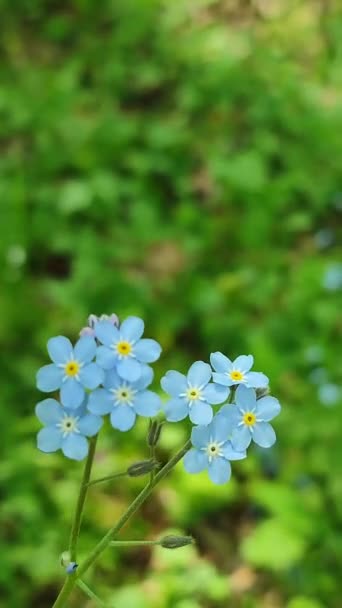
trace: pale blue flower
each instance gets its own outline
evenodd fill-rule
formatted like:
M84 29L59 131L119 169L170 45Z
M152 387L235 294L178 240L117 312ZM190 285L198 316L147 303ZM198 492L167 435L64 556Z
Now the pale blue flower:
M329 266L326 270L323 279L323 287L330 291L337 291L341 290L342 286L342 264L338 263L334 263Z
M185 469L190 473L197 473L207 469L210 479L216 484L223 484L230 480L231 472L231 468L230 461L244 459L247 453L243 450L235 450L229 438L232 431L232 425L230 421L224 417L216 415L209 425L193 427L191 435L191 441L194 447L185 455L184 460Z
M153 371L147 364L143 369L142 374L138 380L134 382L130 382L121 378L114 370L108 371L105 376L104 387L96 390L89 396L88 408L92 413L101 415L110 414L110 420L113 427L123 431L127 431L132 428L136 420L137 415L148 417L152 417L156 415L160 408L161 404L159 396L155 393L145 389L151 384L153 377Z
M109 370L115 368L120 377L131 382L138 380L142 374L146 364L156 361L159 357L161 352L161 347L155 340L149 339L140 339L144 331L144 323L140 318L134 317L128 317L118 328L108 321L100 321L96 323L94 328L96 337L103 345L98 348L97 355L97 363L105 370Z
M48 352L53 363L42 367L37 374L37 385L38 389L44 392L50 392L60 389L61 400L64 406L70 408L77 408L82 402L85 396L85 389L93 390L98 387L102 381L104 376L104 372L96 363L92 362L96 352L96 343L93 337L87 336L81 337L77 342L74 349L69 339L63 336L58 336L50 339L47 344Z
M318 388L318 395L319 399L323 405L327 406L327 407L335 405L339 400L341 395L341 391L339 386L333 383L325 383Z
M242 384L248 387L259 388L267 386L269 382L269 380L263 373L250 371L254 363L254 359L252 355L241 355L232 361L220 352L216 352L211 354L210 358L211 364L215 371L213 374L213 379L215 383L226 386L230 386Z
M281 408L277 399L271 396L266 396L256 400L256 391L241 384L236 390L235 399L235 404L225 405L219 411L218 416L226 419L229 423L232 429L231 440L233 447L238 451L247 449L252 440L261 447L268 448L272 446L276 440L276 435L269 421L279 414Z
M188 415L191 421L195 424L209 424L213 417L213 411L211 405L222 404L227 398L229 393L229 389L210 382L212 374L210 365L201 361L194 362L188 372L187 376L172 370L167 372L165 376L161 379L161 385L165 392L169 394L172 398L165 404L165 410L167 421L179 421L183 419Z
M59 402L54 399L49 398L44 400L37 404L36 409L37 418L46 426L39 431L37 438L37 447L42 451L48 453L54 452L60 449L66 457L76 460L82 460L87 456L88 450L88 443L86 437L91 437L97 434L101 427L103 422L101 417L88 412L86 408L86 401L79 407L75 409L65 408Z

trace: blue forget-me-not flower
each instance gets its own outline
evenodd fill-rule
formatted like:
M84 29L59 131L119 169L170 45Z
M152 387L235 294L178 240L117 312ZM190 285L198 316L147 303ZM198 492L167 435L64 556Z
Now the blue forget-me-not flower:
M88 452L88 442L86 438L96 435L101 427L103 422L101 417L88 412L86 408L86 401L79 407L75 409L63 407L59 402L54 399L48 398L37 404L36 409L37 418L46 426L39 431L37 438L37 445L40 450L47 453L54 452L61 449L64 455L71 459L77 460L81 460L85 458Z
M104 370L109 370L115 367L117 372L121 378L133 382L139 379L147 363L155 362L159 357L161 352L161 347L155 340L149 339L140 339L144 331L144 323L139 317L128 317L119 328L108 321L100 321L95 325L94 329L96 337L103 344L98 348L97 355L97 362Z
M215 371L213 374L213 381L221 385L228 386L243 384L248 387L259 388L267 386L270 380L263 373L250 371L254 363L254 359L252 355L241 355L232 361L220 352L211 353L210 360Z
M89 396L88 409L95 414L103 415L110 414L110 420L113 427L123 431L127 431L133 427L137 415L149 417L155 416L159 410L161 402L159 396L155 393L145 389L151 384L153 377L153 371L147 364L143 369L142 374L138 380L134 382L130 382L121 378L115 370L111 370L106 373L104 383L103 381L104 388L98 388Z
M233 447L229 437L232 431L232 426L231 421L222 416L216 415L210 424L206 426L197 426L192 429L191 437L191 441L194 447L185 455L184 460L185 469L190 473L197 473L207 469L210 479L216 484L222 484L228 481L231 475L231 468L230 461L244 459L247 453L243 450L238 451Z
M256 395L256 391L241 384L236 390L235 399L235 404L225 405L219 411L218 416L226 419L229 423L232 429L231 436L231 441L235 450L246 450L252 440L261 447L268 448L272 446L276 440L276 436L273 428L268 422L279 414L281 408L277 399L271 396L266 396L257 400Z
M198 361L193 363L188 372L187 376L173 370L167 372L165 376L161 379L161 385L165 392L169 394L172 398L164 405L167 421L179 421L183 419L188 415L191 421L195 424L209 424L213 417L213 411L211 406L222 403L227 399L229 392L228 388L210 382L212 375L212 371L210 365L202 361Z
M50 392L60 389L61 403L68 408L77 408L82 402L85 396L85 389L93 390L98 387L102 381L104 376L104 372L96 363L91 361L95 355L97 347L94 338L87 336L81 337L77 342L74 349L69 339L63 336L58 336L50 339L47 344L47 349L50 357L53 363L42 367L37 374L37 387L44 392Z

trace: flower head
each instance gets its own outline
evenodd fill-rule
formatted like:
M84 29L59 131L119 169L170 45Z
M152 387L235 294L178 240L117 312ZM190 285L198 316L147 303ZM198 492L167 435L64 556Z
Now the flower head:
M85 396L85 389L94 389L102 382L104 374L103 371L96 363L92 362L96 352L96 341L90 336L84 336L79 339L74 348L69 339L63 336L58 336L50 339L47 344L48 352L53 363L42 367L37 374L37 385L38 389L44 392L51 392L61 388L60 394L62 403L66 408L77 408L82 402Z
M75 409L62 407L60 403L54 399L49 398L44 400L37 404L36 409L37 418L46 426L39 431L37 438L37 445L40 450L47 453L55 452L60 449L66 457L76 460L81 460L85 458L88 452L88 443L86 437L90 437L96 435L101 427L103 422L101 417L87 412L86 407L86 403Z
M165 376L161 379L161 387L172 397L165 405L166 417L168 421L178 421L184 419L188 414L193 424L209 424L213 417L213 411L211 405L223 403L227 398L229 393L229 389L223 386L219 386L210 382L212 374L210 365L201 361L196 361L189 369L187 376L172 370L167 372Z
M105 370L109 370L115 367L117 372L120 377L133 383L140 378L147 363L155 362L159 357L161 352L161 347L155 340L149 339L140 339L144 331L144 323L139 317L128 317L119 328L115 326L109 321L100 321L96 323L94 328L96 337L103 344L98 348L97 355L97 363Z
M217 414L209 425L194 427L191 436L191 440L194 447L185 455L184 460L185 469L190 473L197 473L207 469L210 479L216 484L222 484L228 481L231 475L231 468L230 461L244 459L247 453L243 450L236 450L229 439L232 429L231 421Z
M254 359L252 355L241 355L232 361L220 352L216 352L211 354L210 358L211 364L215 371L213 374L213 379L215 383L226 386L230 386L242 384L248 387L259 388L267 386L269 382L268 378L263 373L250 371L254 363Z
M110 420L113 427L123 431L127 431L132 428L136 420L136 415L151 417L155 416L160 408L160 397L155 393L145 389L151 384L153 377L153 370L146 364L138 381L132 382L123 379L113 370L107 372L104 381L104 388L100 388L94 391L89 397L88 408L92 413L101 415L110 414Z
M242 385L238 387L235 396L235 404L227 405L223 406L219 412L218 416L226 419L232 427L231 440L234 449L239 450L246 450L252 440L261 447L268 448L272 446L276 440L276 436L273 428L268 422L279 414L281 408L277 399L270 396L263 397L257 400L255 390Z
M99 321L103 321L105 320L109 322L115 326L119 326L119 320L118 316L114 313L110 314L112 315L103 314L99 317L94 314L89 315L88 320L88 325L82 328L80 332L80 336L89 335L95 337L95 326Z

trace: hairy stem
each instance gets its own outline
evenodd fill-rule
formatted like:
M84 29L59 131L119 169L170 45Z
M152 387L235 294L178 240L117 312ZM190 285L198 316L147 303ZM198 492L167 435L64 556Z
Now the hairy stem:
M95 454L97 439L97 435L89 440L89 450L85 466L79 494L77 502L73 521L71 529L69 544L70 560L72 561L76 561L77 546L80 530L84 504L86 499L91 471Z
M78 576L83 575L107 547L109 544L130 518L140 507L151 493L156 485L162 480L183 457L190 448L191 444L190 439L168 462L156 475L154 479L146 486L129 506L119 520L107 533L95 547L86 560L82 563L78 569Z
M80 565L75 574L69 575L65 582L61 591L52 608L64 608L69 597L75 585L79 579L92 565L107 547L130 518L136 512L149 496L152 492L154 488L174 467L183 457L190 448L191 444L190 439L164 466L156 475L153 480L149 482L136 498L129 506L119 520L107 533L94 548L86 559Z

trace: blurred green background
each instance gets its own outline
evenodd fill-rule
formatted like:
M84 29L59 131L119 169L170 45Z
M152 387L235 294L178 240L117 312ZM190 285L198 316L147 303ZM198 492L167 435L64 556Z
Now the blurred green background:
M171 367L184 372L195 359L207 360L211 351L220 350L232 357L253 352L257 369L270 376L272 390L284 407L275 424L279 443L270 451L252 448L246 461L234 463L234 479L223 488L210 484L205 473L190 477L179 467L122 533L122 538L153 538L172 530L193 534L198 546L176 550L107 550L86 581L117 608L339 608L342 594L342 489L341 394L338 384L338 315L342 273L338 257L338 221L342 208L341 156L342 150L342 17L339 0L172 0L72 0L68 2L1 0L0 173L1 290L0 294L1 384L0 430L1 442L1 498L0 605L9 608L49 608L63 578L57 557L65 549L82 466L57 455L46 456L36 451L34 405L42 397L35 388L35 371L47 362L46 339L62 333L75 340L89 313L134 314L145 318L148 336L158 339L165 349L156 367L156 389L162 373ZM81 547L83 554L101 536L143 485L142 480L93 487L87 505ZM96 464L96 473L106 475L148 455L145 443L146 421L142 421L127 435L106 428L101 437ZM162 461L186 439L187 424L166 426L158 455ZM75 592L69 608L95 606L79 592Z

